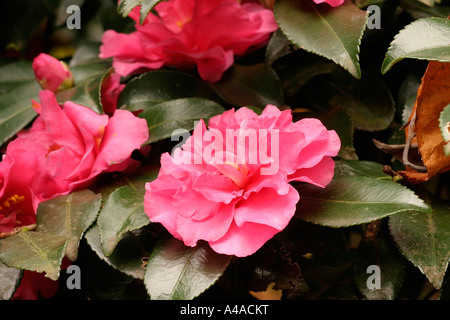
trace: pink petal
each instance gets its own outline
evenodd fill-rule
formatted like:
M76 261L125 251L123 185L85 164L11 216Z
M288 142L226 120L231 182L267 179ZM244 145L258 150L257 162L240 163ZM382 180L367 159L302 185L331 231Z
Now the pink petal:
M310 168L301 168L294 173L288 176L288 181L298 181L310 183L320 187L324 187L330 183L333 177L334 173L335 163L331 157L324 157L319 163L314 166Z
M226 234L233 220L233 212L234 204L228 205L223 204L218 207L213 215L210 214L207 219L197 220L184 217L180 215L177 216L177 231L180 235L187 246L195 246L199 240L212 241L218 240Z
M100 48L100 58L106 59L107 58L114 57L113 62L113 66L116 73L122 76L126 76L143 68L156 69L162 67L163 61L147 55L142 48L140 44L140 40L138 35L136 32L128 34L121 34L109 29L103 34L102 39L103 44ZM150 58L156 59L152 61Z
M104 171L114 164L120 163L128 159L133 151L140 148L142 144L148 140L149 134L147 124L145 119L137 118L130 112L126 110L117 110L109 120L109 122L105 129L104 135L100 147L100 151L92 170L97 170Z
M263 224L248 222L239 227L233 222L225 236L215 241L210 241L209 244L212 249L218 253L229 255L234 255L238 257L243 257L251 255L261 248L266 242L279 232L279 230Z
M54 143L58 145L64 145L74 150L78 150L83 149L82 139L80 134L74 123L72 122L58 104L54 94L50 91L44 90L40 92L40 98L42 110L42 118L45 124L45 130L51 134Z
M231 180L223 176L216 172L205 171L205 173L200 175L194 182L192 187L196 192L200 193L207 199L211 201L224 203L228 204L234 199L242 194L242 190L235 185Z
M234 220L239 228L247 222L251 222L268 225L278 230L284 229L294 215L296 209L296 205L299 200L299 195L295 188L289 185L289 192L284 195L280 195L273 189L269 188L265 188L256 193L252 193L247 200L242 200L236 204Z

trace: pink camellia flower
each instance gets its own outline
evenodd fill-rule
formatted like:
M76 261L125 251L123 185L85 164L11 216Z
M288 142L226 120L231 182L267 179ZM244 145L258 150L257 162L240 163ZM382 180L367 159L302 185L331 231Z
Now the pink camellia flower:
M126 110L116 110L112 116L100 115L88 108L71 102L65 102L62 109L58 104L52 92L45 90L40 93L39 115L30 129L19 132L17 138L8 144L5 159L11 158L10 162L30 163L22 173L26 177L11 176L12 180L26 179L27 174L38 172L40 176L28 179L32 182L26 185L20 181L16 183L30 188L36 196L38 202L49 199L57 195L67 194L76 189L84 187L102 172L123 171L133 162L130 158L132 152L140 147L148 138L148 128L145 119L138 118Z
M43 89L47 89L55 93L63 89L69 88L73 86L74 82L73 76L68 67L64 62L57 59L45 53L41 53L33 60L32 67L34 71L36 79L40 85Z
M324 2L328 4L333 7L336 7L342 5L345 0L312 0L317 4L324 3Z
M0 234L11 232L16 227L31 225L35 223L35 211L40 200L35 194L32 189L35 180L39 173L36 169L38 165L38 158L27 150L22 148L16 150L14 158L4 155L3 160L0 164Z
M335 131L328 131L318 119L304 119L293 123L290 110L280 111L276 106L268 105L260 116L244 106L237 111L231 110L210 119L208 131L202 120L196 127L192 136L188 138L182 148L175 149L172 156L165 152L161 157L161 168L157 179L147 184L144 206L146 212L152 222L159 222L176 238L182 240L188 246L195 246L199 240L207 241L216 252L240 257L250 255L257 251L265 242L284 229L294 214L300 197L296 189L289 184L290 181L301 181L324 187L331 181L334 173L334 162L331 157L336 156L340 148L340 140Z
M15 232L15 228L33 225L36 221L36 213L39 203L87 186L97 176L102 172L123 171L134 162L130 158L132 152L140 147L148 138L148 130L146 120L135 117L131 112L124 110L116 110L111 117L107 115L99 115L90 109L71 102L65 102L62 108L58 105L54 93L48 90L40 91L40 104L34 103L34 107L40 114L34 122L30 129L19 132L17 138L9 143L0 165L0 237L7 236ZM26 270L21 284L14 296L14 299L35 299L54 295L59 283L43 277L44 275Z
M278 27L272 12L257 3L241 3L237 0L172 0L161 2L154 7L157 14L150 13L141 26L139 22L140 6L133 9L129 16L136 21L135 27L136 31L129 34L123 34L110 30L105 32L102 39L103 44L100 48L100 58L113 58L113 65L117 73L124 76L144 70L158 69L164 66L174 67L180 69L190 69L197 67L198 72L202 79L212 82L220 80L224 71L233 64L235 55L244 55L250 48L262 45Z

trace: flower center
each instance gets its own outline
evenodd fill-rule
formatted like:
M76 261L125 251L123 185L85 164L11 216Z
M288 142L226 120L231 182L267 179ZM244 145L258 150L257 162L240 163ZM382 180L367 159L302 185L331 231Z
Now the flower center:
M22 202L25 201L25 197L24 196L20 196L16 194L8 198L4 201L3 202L3 206L7 208L9 208L12 206ZM0 204L0 210L4 209L3 208Z
M0 225L2 221L9 221L13 218L15 220L17 216L22 212L21 208L18 208L18 204L19 204L25 201L25 197L16 194L12 196L7 198L3 201L0 201ZM21 224L21 221L15 221L14 225Z
M25 201L25 197L24 196L20 196L16 194L12 196L7 198L7 199L0 203L0 213L4 213L4 211L12 212L16 209L17 211L16 205Z
M238 187L243 188L245 187L246 183L246 179L248 172L247 166L244 164L240 164L224 162L224 166L218 169L226 176L234 182Z

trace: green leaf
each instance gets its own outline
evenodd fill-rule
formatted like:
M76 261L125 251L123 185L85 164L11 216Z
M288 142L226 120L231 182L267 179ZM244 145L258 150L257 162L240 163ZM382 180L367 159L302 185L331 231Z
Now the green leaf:
M443 110L440 115L439 121L440 125L441 133L445 143L444 148L444 153L446 156L450 156L450 104L443 109Z
M128 16L132 9L139 5L141 5L140 16L140 23L142 24L144 21L146 17L151 10L157 3L161 2L161 0L120 0L118 8L119 13L124 17Z
M146 253L143 253L140 248L142 244L136 236L126 233L118 244L115 249L108 257L104 254L98 225L94 224L85 234L85 238L93 251L104 261L109 265L125 274L137 279L144 279L144 270L142 260Z
M306 50L325 57L340 65L347 70L356 78L360 78L361 74L359 59L359 49L362 37L367 24L368 16L366 11L361 10L350 1L346 0L342 5L335 8L325 5L318 5L309 0L298 1L284 0L276 0L274 7L274 13L279 25L281 29L291 41L299 47Z
M334 108L325 114L320 118L321 120L328 130L335 130L337 133L341 141L341 148L339 151L338 156L343 159L348 160L358 160L353 144L353 136L354 132L353 123L349 115L347 110L343 108Z
M31 67L31 63L28 61L18 61L0 67L0 94L1 94L22 85L25 87L36 81L34 73Z
M231 256L223 255L217 253L212 250L207 243L200 243L195 247L187 247L180 241L169 236L161 239L150 256L146 268L144 282L151 299L156 300L190 300L196 297L216 282L225 270L231 260Z
M195 122L201 120L199 119L207 120L213 116L223 113L225 109L214 101L198 98L183 98L165 102L155 105L151 105L145 108L144 111L139 114L139 117L146 119L150 134L149 142L151 143L157 141L171 137L173 132L178 129L185 129L189 131L195 128Z
M304 103L308 103L313 106L322 108L329 112L342 108L347 110L355 129L369 131L378 131L387 129L392 122L394 118L396 110L394 101L389 89L379 78L370 74L363 74L362 79L356 79L345 73L338 73L331 75L327 75L314 79L300 91L303 95Z
M303 50L301 51L298 50L282 57L273 64L273 66L280 80L285 100L293 96L313 78L320 75L335 73L340 71L340 67L334 63L334 62L317 55Z
M23 271L20 269L7 267L2 263L0 261L0 300L8 300L12 298L17 288L20 284L21 278L22 280Z
M59 278L60 267L66 246L67 240L66 236L56 235L51 235L40 232L23 230L5 239L0 242L0 261L10 267L18 268L38 272L45 272L47 277L55 281Z
M67 101L70 101L89 108L100 114L103 113L100 96L101 83L104 78L110 71L110 65L104 61L102 62L96 62L74 66L71 70L74 77L74 87L67 89L56 94L57 101L61 104Z
M265 64L269 66L273 64L276 60L289 52L289 46L290 42L289 41L282 32L278 29L271 37L267 45L265 55Z
M132 10L137 6L142 4L145 0L120 0L118 6L118 11L123 17L127 17Z
M264 108L268 104L279 106L284 104L283 94L281 90L281 84L275 71L264 63L249 66L245 65L235 65L223 75L222 79L218 82L209 84L220 96L224 100L233 105L240 106L255 106Z
M402 287L404 279L405 273L402 257L392 246L392 244L382 237L377 239L364 241L359 245L356 259L353 268L355 283L362 294L369 300L394 300ZM368 269L369 266L375 266L379 268L380 274L379 283L380 287L376 288L369 286L374 284L375 279L371 279L371 275L376 276L373 270Z
M417 19L425 17L438 17L445 18L449 17L450 7L447 2L444 6L445 1L440 5L431 7L425 4L420 2L420 0L401 0L400 3L401 7L405 10L411 15L413 19Z
M391 178L383 173L381 164L366 161L340 160L336 162L335 174L333 179L324 189L308 184L302 184L297 186L300 197L296 213L296 217L315 224L332 227L343 227L365 223L380 219L397 213L412 210L427 212L429 208L412 190L392 182Z
M405 257L415 265L428 279L436 289L440 289L447 269L450 257L450 207L447 205L433 203L431 212L410 211L389 217L389 229L396 243Z
M18 62L3 66L0 69L0 132L0 144L4 144L7 140L11 138L33 120L38 114L33 110L31 100L38 100L41 88L35 79L31 64L31 62Z
M408 25L396 35L387 52L380 71L384 74L391 69L394 64L405 58L411 58L425 60L435 60L443 62L450 62L450 20L436 17L431 17L417 20Z
M79 242L87 228L94 222L97 217L101 204L101 195L98 195L89 190L73 192L64 196L59 196L47 201L40 203L38 208L36 217L37 223L36 231L45 234L62 236L66 237L67 245L65 249L65 253L70 260L74 262L77 258Z
M125 186L114 191L106 201L103 208L100 213L98 219L98 224L101 237L103 251L106 256L110 256L120 240L126 232L138 229L150 223L150 221L144 210L144 203L145 189L135 189Z
M146 183L154 180L158 174L159 170L159 166L157 167L152 165L143 167L139 170L130 175L127 175L122 172L116 172L108 174L104 174L97 179L95 184L90 185L90 189L97 193L101 193L103 199L108 199L109 197L116 189L127 186L131 188L136 190L145 188Z
M99 49L102 43L97 41L87 40L83 40L77 47L70 60L68 68L78 70L74 67L81 66L85 64L91 64L97 62L99 63L103 61L104 63L108 60L103 59L99 57L100 50Z
M131 111L136 111L148 106L176 99L191 97L195 97L218 101L219 99L216 93L206 84L198 79L183 73L175 71L161 70L155 70L143 74L129 81L119 97L118 106Z
M147 16L156 4L157 4L162 1L160 0L144 0L142 3L141 7L140 16L140 24L143 24Z
M356 129L370 131L378 131L387 129L393 120L395 115L395 104L392 96L387 86L378 78L369 74L363 74L362 78L358 80L352 78L346 74L339 74L331 77L327 83L333 95L329 102L331 106L336 107L344 106L348 112Z

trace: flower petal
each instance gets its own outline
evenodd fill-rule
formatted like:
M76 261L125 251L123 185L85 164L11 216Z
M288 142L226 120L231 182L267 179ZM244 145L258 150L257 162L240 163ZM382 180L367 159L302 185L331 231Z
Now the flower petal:
M251 255L258 250L280 230L263 224L248 222L239 227L233 222L225 236L215 241L210 241L209 244L212 249L218 253L229 255L234 255L238 257L243 257Z
M295 188L289 185L289 192L284 195L279 195L274 189L268 188L263 188L257 193L252 193L247 200L242 200L238 202L236 206L234 220L239 228L247 222L252 222L267 225L279 230L284 229L294 214L296 209L296 205L299 200L299 195Z
M105 129L104 135L100 146L100 150L98 156L92 170L108 171L112 165L120 163L128 159L133 151L140 148L142 144L148 140L149 134L147 124L145 119L138 118L130 112L126 110L117 110L109 120L109 122Z

